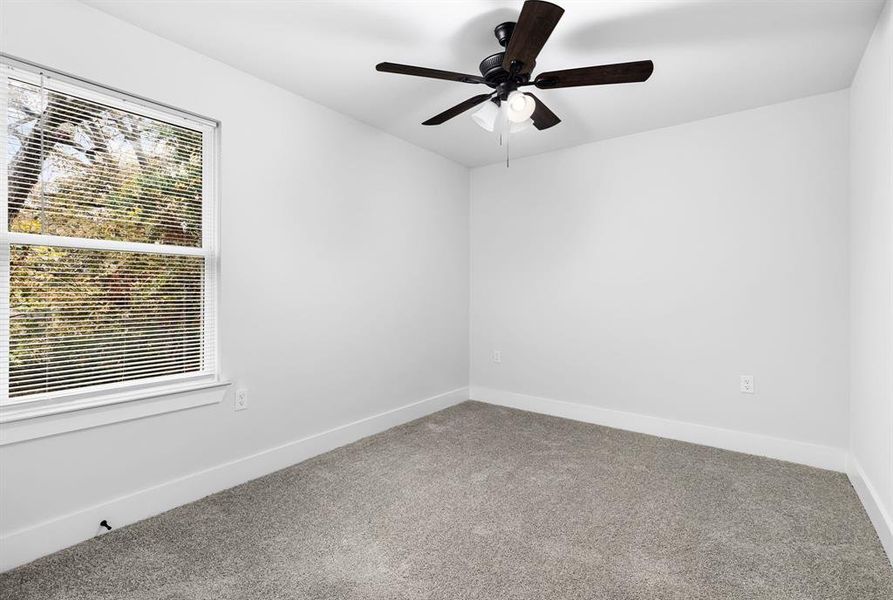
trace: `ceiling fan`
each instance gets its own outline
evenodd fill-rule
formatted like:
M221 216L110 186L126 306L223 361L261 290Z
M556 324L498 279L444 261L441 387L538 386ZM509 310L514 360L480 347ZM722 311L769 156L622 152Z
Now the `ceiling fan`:
M496 114L501 114L511 132L533 125L540 131L558 124L561 119L531 93L518 91L520 87L533 86L542 90L569 87L626 83L647 81L653 71L653 64L650 60L586 67L541 73L531 80L532 72L536 65L536 59L564 12L560 6L541 0L526 0L517 22L505 22L496 26L494 33L504 51L486 57L479 65L481 76L386 62L378 63L376 71L439 79L470 84L482 84L492 88L492 92L477 95L425 121L423 125L439 125L476 106L492 100L474 115L475 121L489 131L498 126Z

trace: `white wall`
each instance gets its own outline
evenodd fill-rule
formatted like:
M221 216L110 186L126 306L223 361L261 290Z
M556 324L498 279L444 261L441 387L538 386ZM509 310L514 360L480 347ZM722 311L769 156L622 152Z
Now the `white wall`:
M168 508L188 497L191 492L170 492L167 482L354 421L468 386L468 169L75 2L1 2L0 7L0 51L221 120L222 128L221 350L225 377L250 390L250 410L233 413L231 402L5 446L0 449L0 540L4 567L94 534L100 513L115 522ZM281 458L207 481L202 485L223 487L288 460ZM161 485L130 509L119 511L113 499ZM421 408L375 422L384 425ZM370 432L366 423L350 435ZM468 398L461 390L446 399Z
M586 414L611 424L639 423L644 430L842 469L848 437L847 380L847 90L559 151L472 171L472 242L471 375L472 397L528 407L544 407L549 399L577 403L582 407L552 410L560 415ZM753 434L749 437L662 421L632 419L586 406ZM739 393L739 375L754 375L756 394ZM789 450L780 442L762 436L803 443ZM501 350L502 363L492 361L491 351Z
M850 413L851 475L886 546L888 554L893 557L893 398L893 6L888 2L864 55L850 91L850 169L850 291L851 313L850 368Z

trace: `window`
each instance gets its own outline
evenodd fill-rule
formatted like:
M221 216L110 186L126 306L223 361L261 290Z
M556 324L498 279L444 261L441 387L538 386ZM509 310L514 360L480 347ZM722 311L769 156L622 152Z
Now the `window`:
M57 409L85 398L136 397L140 391L216 382L216 225L214 189L215 125L209 122L61 76L29 69L17 64L0 64L0 133L4 155L0 172L0 406L4 409L41 406Z

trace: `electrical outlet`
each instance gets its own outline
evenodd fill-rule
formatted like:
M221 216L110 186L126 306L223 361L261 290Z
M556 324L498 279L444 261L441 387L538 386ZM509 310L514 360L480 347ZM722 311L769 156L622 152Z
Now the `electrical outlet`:
M501 351L499 350L493 350L492 353L492 361L495 363L500 363L502 362L501 355Z
M754 380L753 376L749 375L741 375L740 378L740 392L745 393L754 394Z
M234 401L234 410L239 411L244 410L248 408L248 393L246 389L240 389L235 392Z

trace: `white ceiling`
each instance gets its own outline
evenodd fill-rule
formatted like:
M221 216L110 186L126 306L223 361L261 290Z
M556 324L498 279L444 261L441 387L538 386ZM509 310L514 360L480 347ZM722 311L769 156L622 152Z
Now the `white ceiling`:
M519 157L671 125L848 87L882 6L883 0L717 0L601 1L557 0L567 11L537 61L539 71L647 59L655 61L654 75L646 83L541 91L537 94L564 122L542 133L532 129L511 138L512 156ZM461 101L487 90L480 86L375 72L374 65L383 60L478 74L479 60L500 50L491 30L501 21L516 20L522 1L354 1L87 0L87 4L468 166L504 161L504 152L493 137L473 124L468 113L437 127L421 127L420 122Z

